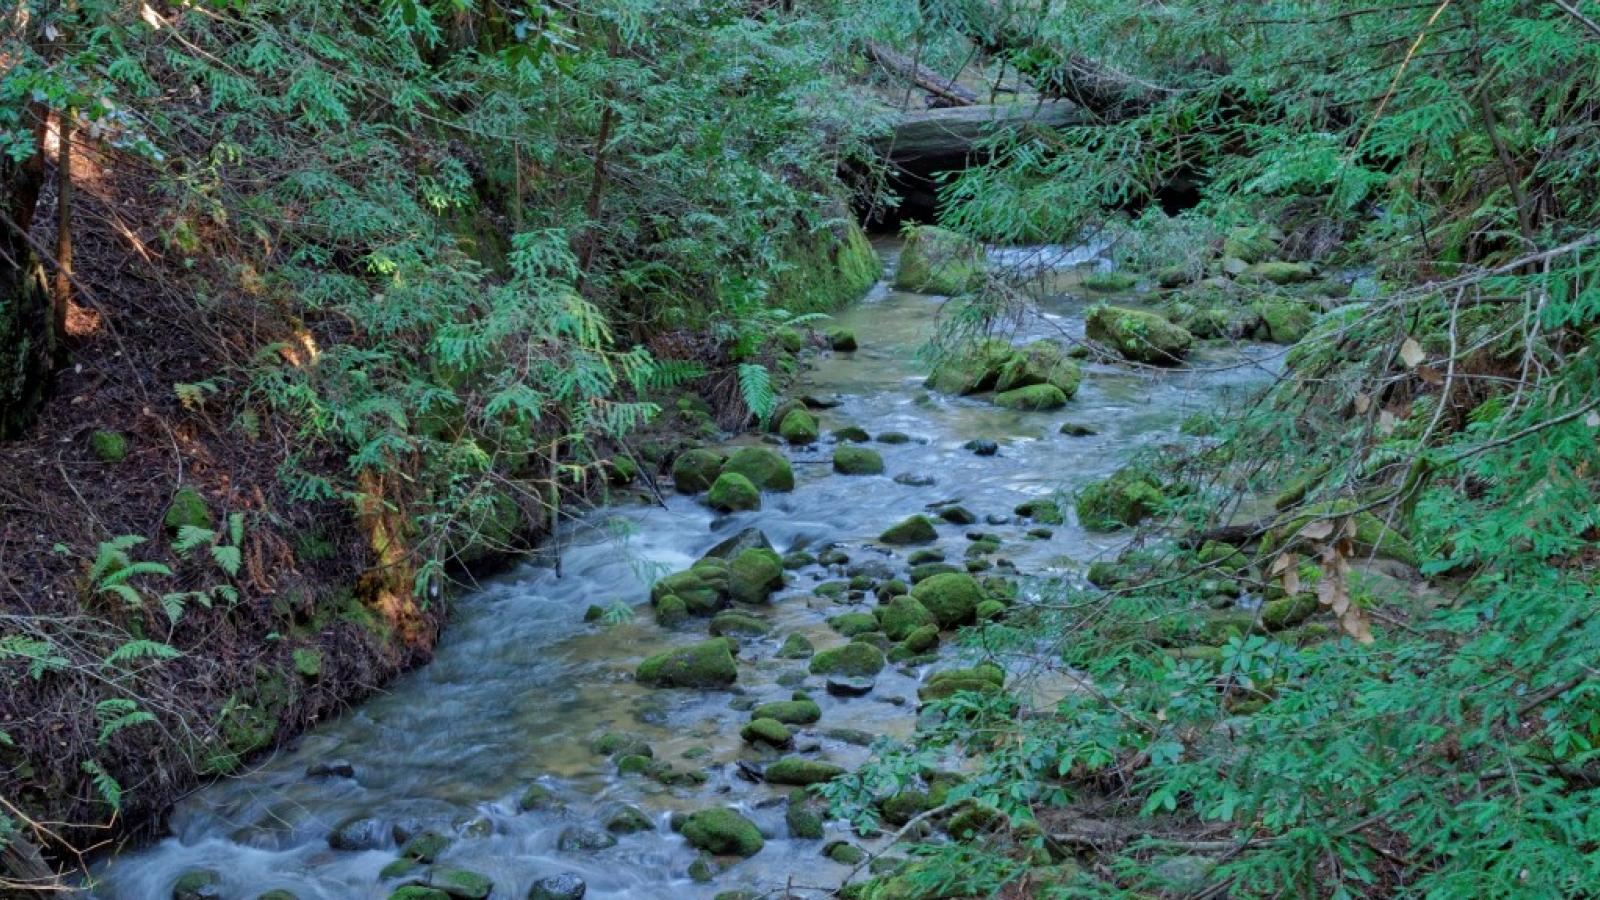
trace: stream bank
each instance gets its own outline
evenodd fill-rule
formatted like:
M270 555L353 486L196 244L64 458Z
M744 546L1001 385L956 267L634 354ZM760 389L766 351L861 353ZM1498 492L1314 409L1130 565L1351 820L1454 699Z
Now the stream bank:
M790 809L790 787L750 781L788 752L750 746L740 738L756 707L806 692L820 716L794 726L792 755L846 769L866 760L873 739L907 735L915 723L919 689L934 667L924 662L884 667L869 684L835 686L783 650L797 636L821 651L846 645L851 614L871 613L884 583L907 579L912 560L964 568L973 536L998 539L985 573L1072 577L1124 539L1083 530L1071 517L1050 526L1016 515L1018 505L1066 494L1113 473L1141 448L1177 440L1180 422L1268 378L1276 350L1252 344L1198 350L1195 371L1138 369L1088 362L1076 397L1051 413L1005 409L984 398L932 394L921 385L930 367L918 359L945 297L896 291L884 282L830 325L854 333L857 350L820 354L793 391L813 398L823 437L809 444L777 447L795 472L793 491L761 493L759 509L720 515L686 494L595 511L567 540L559 570L529 562L462 601L430 664L246 774L202 789L174 809L169 838L98 865L96 896L107 900L175 896L255 897L277 889L297 898L388 898L409 881L442 883L454 872L474 873L493 884L493 897L527 897L537 881L572 874L585 882L589 897L708 897L734 889L829 891L855 867L837 841L871 848L840 822L828 822L821 838ZM705 618L663 628L648 605L650 582L691 566L716 544L755 528L791 563L780 590L748 612L766 634L738 636L737 679L728 690L656 689L635 680L636 667L650 654L706 640ZM748 858L705 859L672 830L673 818L726 806L755 824L765 845ZM1010 337L1015 342L1083 336L1088 301L1064 293L1044 300ZM842 475L833 470L836 430L863 428L884 465L881 475ZM932 539L910 547L887 546L878 537L905 517L957 507L972 516L936 524ZM421 835L434 835L427 865L395 867L403 845ZM959 664L963 654L951 647L936 668ZM878 249L893 262L898 245L885 241Z

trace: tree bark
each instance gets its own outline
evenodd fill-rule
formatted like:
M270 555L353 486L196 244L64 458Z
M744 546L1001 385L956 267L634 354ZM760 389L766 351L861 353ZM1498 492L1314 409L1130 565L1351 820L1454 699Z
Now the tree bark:
M45 177L43 146L47 110L37 103L28 109L35 122L35 154L19 162L0 155L0 439L15 437L31 423L48 387L49 377L59 357L61 336L54 325L50 293L41 264L28 239Z

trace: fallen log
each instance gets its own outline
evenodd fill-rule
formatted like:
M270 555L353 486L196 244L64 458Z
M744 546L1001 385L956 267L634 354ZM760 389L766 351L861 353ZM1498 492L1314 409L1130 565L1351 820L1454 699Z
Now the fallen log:
M879 42L868 40L865 46L868 57L891 72L908 80L924 90L954 106L973 106L979 101L977 95L965 87L933 70Z
M1056 128L1084 124L1089 119L1075 103L1057 100L1032 103L992 104L946 108L907 113L901 117L890 134L877 141L876 148L880 154L897 163L915 162L919 160L963 158L970 154L978 141L999 129L1033 126Z

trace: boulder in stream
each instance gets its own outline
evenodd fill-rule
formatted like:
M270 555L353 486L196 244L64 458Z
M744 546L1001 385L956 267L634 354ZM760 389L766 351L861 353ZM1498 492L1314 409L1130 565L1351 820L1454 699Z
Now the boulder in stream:
M886 606L881 608L880 618L882 629L891 640L903 641L913 632L924 626L938 624L933 614L921 601L910 595L901 595L893 598Z
M740 732L741 739L750 744L762 744L779 748L790 746L794 739L788 727L778 720L770 718L756 718L744 725Z
M716 454L706 449L691 449L679 454L672 467L674 487L681 493L693 494L708 490L716 479L722 468L722 459Z
M1007 391L994 395L994 403L1002 408L1019 411L1044 411L1058 409L1066 405L1069 397L1055 386L1048 384L1039 384Z
M727 638L714 638L691 646L667 650L647 658L638 667L636 677L642 683L659 687L704 688L724 688L737 681L737 668L733 658L733 646Z
M734 855L748 858L761 851L764 845L764 840L758 827L744 816L730 809L722 808L712 808L699 811L689 815L682 825L681 832L691 846L715 855Z
M838 675L864 677L873 676L882 670L886 663L882 651L870 644L859 642L852 642L843 646L820 651L811 659L810 670L813 675Z
M798 786L802 787L827 782L845 773L846 769L830 763L790 756L773 763L764 770L764 778L770 784Z
M840 474L853 476L882 474L885 468L882 456L871 449L841 444L834 449L832 460L834 471Z
M776 701L758 705L752 711L752 718L769 718L787 725L800 725L813 724L821 719L821 707L808 697L797 694L794 700Z
M759 489L764 491L785 492L794 490L795 482L791 464L782 454L765 447L744 447L737 450L729 457L721 471L741 474Z
M980 284L986 270L987 260L982 246L970 238L955 232L933 226L919 226L909 231L901 251L894 284L897 290L946 295L962 294Z
M969 573L947 572L934 575L919 582L913 587L911 596L922 604L941 628L951 628L971 622L975 615L977 606L984 598L983 588Z
M1112 306L1100 306L1090 311L1086 319L1086 334L1090 339L1110 347L1129 360L1156 365L1174 365L1181 361L1193 344L1194 338L1188 331L1155 313Z
M794 409L787 413L779 425L779 433L790 445L804 445L813 443L819 438L819 426L815 416L803 409Z
M748 478L735 472L723 472L711 486L706 502L711 508L720 512L730 512L760 509L760 492Z
M885 544L902 545L929 543L937 539L937 533L932 522L925 516L918 514L907 518L885 530L878 539Z
M776 552L766 549L752 548L743 551L728 564L728 594L733 600L748 604L764 603L773 593L784 586L784 571L781 558Z

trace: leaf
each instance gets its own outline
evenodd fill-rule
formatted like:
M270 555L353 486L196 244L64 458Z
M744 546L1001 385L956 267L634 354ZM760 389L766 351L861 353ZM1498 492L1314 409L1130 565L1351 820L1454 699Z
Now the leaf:
M238 546L217 545L211 548L211 554L216 564L230 576L236 576L241 566L242 560L241 552Z
M182 656L182 652L165 643L144 639L135 639L122 644L105 659L108 664L117 664L142 659L168 660Z
M217 533L213 530L198 526L184 525L179 528L178 533L172 544L173 549L181 555L185 555L203 545L215 542L218 537Z
M120 811L121 806L122 790L120 783L108 773L104 769L96 760L84 760L81 765L82 770L91 776L96 789L102 798L113 810Z
M1372 399L1369 394L1363 393L1358 393L1353 400L1354 411L1359 415L1363 415L1371 408Z
M1416 371L1419 378L1426 383L1433 386L1442 386L1445 380L1443 375L1431 365L1424 364L1417 367Z
M1310 523L1301 529L1300 535L1308 540L1319 541L1324 540L1333 534L1334 525L1331 520L1323 519Z
M1426 359L1426 353L1420 344L1413 338L1407 337L1402 343L1399 353L1400 358L1408 368L1415 368Z
M1378 423L1378 429L1379 433L1385 436L1392 435L1396 429L1399 421L1395 414L1386 409L1380 412Z

